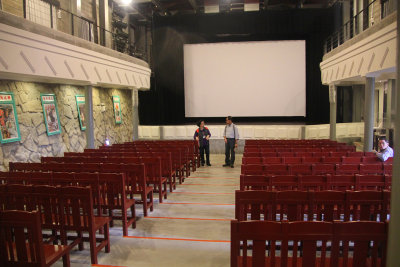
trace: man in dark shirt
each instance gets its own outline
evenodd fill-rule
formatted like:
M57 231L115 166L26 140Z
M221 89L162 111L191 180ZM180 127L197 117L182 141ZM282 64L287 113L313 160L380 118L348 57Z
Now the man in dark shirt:
M211 135L211 134L208 128L204 126L204 121L203 120L199 121L197 125L199 128L195 131L194 135L194 139L198 141L199 145L201 164L203 167L205 163L204 156L204 152L206 155L206 162L207 166L211 166L210 162L209 153L209 139Z

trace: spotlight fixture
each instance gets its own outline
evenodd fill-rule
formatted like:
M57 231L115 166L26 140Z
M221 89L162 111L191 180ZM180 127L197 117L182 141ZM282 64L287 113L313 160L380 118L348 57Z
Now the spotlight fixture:
M133 0L121 0L121 4L124 5L130 5L132 1Z

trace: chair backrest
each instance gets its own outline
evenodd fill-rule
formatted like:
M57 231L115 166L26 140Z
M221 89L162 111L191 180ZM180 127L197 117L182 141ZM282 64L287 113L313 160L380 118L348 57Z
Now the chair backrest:
M347 207L344 215L345 221L357 221L361 220L366 221L381 221L384 216L383 205L384 207L384 197L382 191L346 191L346 197Z
M327 190L328 184L328 180L326 175L299 175L299 180L300 186L299 184L299 189L305 191L318 191Z
M312 173L312 164L306 164L302 163L304 164L291 164L288 166L290 173L290 174L295 175L300 174L305 175L309 174L310 176Z
M389 185L385 175L362 175L356 174L356 190L378 190L380 191L385 189L389 189Z
M336 190L341 191L350 190L354 190L356 185L355 175L328 175L328 190Z
M241 175L240 178L240 189L241 191L248 190L271 190L270 178L269 176L259 175Z
M240 221L253 220L275 220L275 198L276 192L270 191L259 190L243 191L235 190L235 218Z
M288 165L286 164L266 164L265 166L264 164L263 174L266 175L286 175L290 174L288 169Z
M298 176L294 175L273 175L268 177L270 177L270 186L271 190L277 191L290 190L298 190L300 185L299 183Z
M336 191L328 190L326 191L320 191L312 192L312 195L310 197L311 202L310 207L311 212L310 213L312 217L310 220L325 221L343 220L342 216L343 215L346 207L346 193L343 191Z
M263 174L263 170L264 166L261 164L248 164L246 165L242 165L241 168L241 174L250 175L261 175Z
M371 222L363 221L361 222L348 222L334 223L333 228L334 236L332 244L331 266L379 266L383 267L386 266L386 248L388 232L388 224L381 222Z
M379 174L383 175L384 173L383 164L381 163L364 163L359 165L360 170L359 171L360 174Z
M280 191L276 193L275 198L276 212L276 216L277 220L299 221L308 220L307 213L309 211L308 207L310 202L308 192L304 191Z
M40 218L39 213L36 211L29 212L25 211L10 210L8 211L0 211L0 262L8 266L14 265L19 266L46 266L45 257L43 246L42 237Z
M359 172L359 164L336 164L336 174L358 174Z
M312 164L312 172L314 175L327 174L335 174L335 164L329 163L318 163L316 164Z

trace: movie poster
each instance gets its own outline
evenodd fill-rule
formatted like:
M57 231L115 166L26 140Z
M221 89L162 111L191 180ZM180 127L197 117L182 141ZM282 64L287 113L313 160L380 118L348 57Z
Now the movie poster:
M85 114L85 96L83 95L76 95L77 108L79 121L81 130L83 131L86 129Z
M1 143L6 143L18 141L21 139L19 128L18 120L16 110L13 93L9 92L0 92L0 123L1 131L0 138Z
M53 135L61 133L61 128L59 118L58 110L56 100L56 98L54 94L41 94L41 102L42 102L44 118L47 132L48 136Z
M120 124L122 123L122 114L120 101L120 97L118 96L113 96L114 115L115 119L115 123Z

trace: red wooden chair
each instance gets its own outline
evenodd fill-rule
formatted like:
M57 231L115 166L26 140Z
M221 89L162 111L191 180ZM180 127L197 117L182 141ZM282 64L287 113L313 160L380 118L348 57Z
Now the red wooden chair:
M93 209L93 205L91 189L88 187L84 188L80 187L63 187L59 189L61 211L62 209L65 223L64 228L65 231L73 231L78 234L74 237L77 240L88 241L90 245L91 264L98 264L97 255L104 247L106 253L110 252L109 227L110 217L104 217L94 216ZM101 239L98 234L96 238L96 232L101 230L102 234L103 232ZM85 238L81 232L88 232L89 237ZM99 246L96 242L100 242Z
M298 176L299 180L299 190L308 191L318 191L327 190L328 182L327 176L325 175L300 175Z
M384 190L383 193L383 207L382 212L383 216L381 220L382 221L389 220L390 214L391 191L387 190Z
M291 191L280 191L276 192L275 199L275 203L276 219L281 221L285 220L292 221L303 221L308 219L308 212L310 211L309 206L310 201L308 192L304 191L295 191L289 190Z
M243 191L235 190L235 218L240 221L253 220L267 220L271 221L276 219L274 209L275 211L275 204L274 206L276 192L270 191L259 190Z
M149 185L153 185L153 190L159 194L159 202L161 203L163 202L163 198L167 200L167 178L162 175L161 164L161 159L156 157L152 158L140 158L140 162L145 164L147 183Z
M293 157L295 156L295 152L287 151L281 151L279 152L278 153L278 157Z
M297 174L306 175L311 175L313 172L312 168L312 164L290 164L288 167L291 175L299 175Z
M346 205L346 195L344 191L334 191L328 190L326 191L320 191L312 192L310 208L311 212L310 213L311 215L309 220L325 221L329 221L333 222L335 220L339 220L344 221L344 213Z
M263 173L264 166L260 164L249 164L247 165L242 165L241 168L241 174L248 175L262 175Z
M348 151L346 155L348 157L362 157L364 156L364 152L358 151L359 152L352 151Z
M375 156L374 157L370 156L365 156L363 157L362 158L362 163L369 164L373 163L376 164L380 164L383 162Z
M258 165L262 164L263 159L260 157L243 157L242 160L242 164L246 165L251 164L260 164Z
M354 190L356 185L356 180L354 175L329 175L327 176L328 180L328 190L334 190L343 191L350 190Z
M386 247L388 235L388 227L387 223L379 222L364 222L347 222L335 223L333 224L334 230L334 236L332 244L331 257L332 261L330 266L369 266L382 267L386 266Z
M336 174L335 173L335 164L331 164L320 163L316 164L312 164L312 174L315 175Z
M53 185L53 174L50 172L39 172L33 171L35 172L26 173L29 174L29 183L35 185Z
M261 157L266 158L272 157L276 157L278 156L276 152L266 152L262 151L261 153Z
M144 164L102 164L102 172L124 173L126 178L125 184L127 193L130 197L132 199L136 193L141 196L141 200L136 200L136 204L143 204L143 210L144 216L147 216L148 214L147 210L153 211L153 203L154 205L153 196L153 187L147 185L146 173Z
M270 178L269 176L259 175L240 175L240 189L241 191L248 190L271 190Z
M359 164L336 164L336 168L335 168L337 176L338 175L351 175L358 174L359 172Z
M109 173L100 173L98 176L99 181L99 185L102 208L108 210L108 215L111 219L110 225L113 226L113 219L119 219L122 221L123 235L126 236L128 235L128 228L131 224L134 229L136 226L135 200L127 197L125 189L125 174ZM115 209L121 210L121 215L116 215L114 211ZM130 210L131 214L129 218L127 210Z
M383 191L346 191L346 198L345 221L360 221L358 220L367 221L375 221L380 220L381 222L383 217L385 219L383 209L384 204L383 197Z
M239 222L234 219L231 223L231 267L254 266L252 267L267 266L281 267L288 266L328 266L330 258L327 253L328 241L332 241L333 224L328 222L283 222L261 221L251 221ZM252 241L252 247L248 246L248 241ZM339 265L329 265L333 267ZM316 255L319 250L319 256Z
M292 190L298 190L299 188L299 181L297 176L295 175L273 175L268 177L270 177L270 186L271 190L275 191Z
M330 152L313 152L313 156L312 154L313 157L317 157L321 158L322 161L322 157L330 157Z
M288 165L286 164L267 164L262 167L264 167L263 172L264 175L289 175L290 173L288 169Z
M320 157L303 157L302 159L302 163L309 164L320 164L322 160L322 158Z
M42 238L40 216L38 212L34 211L33 212L19 211L0 211L0 244L0 262L6 266L39 266L41 267L50 266L63 257L63 266L66 267L70 266L70 258L69 260L70 247L66 245L49 245L43 243Z
M385 189L389 189L389 187L387 179L384 175L361 175L355 174L356 180L356 190L374 190L381 191Z
M300 157L283 157L282 160L283 158L283 163L288 164L298 164L302 163L302 158Z
M347 151L336 151L338 152L331 151L330 153L330 157L340 158L347 155Z
M359 165L360 169L359 174L376 174L383 175L384 173L383 164L381 163L376 164L376 163L364 163Z
M362 158L361 156L359 157L348 157L344 156L343 158L342 156L342 164L358 164L362 162Z
M321 160L322 163L334 164L338 164L341 163L342 159L341 157L322 157Z
M15 171L13 172L7 172L3 173L4 177L4 181L9 184L31 184L30 179L30 173L28 172L19 171Z
M299 151L295 153L295 156L298 157L314 157L313 152L309 152Z
M392 163L385 163L387 162L383 163L384 174L387 175L392 175Z
M264 157L262 159L262 163L260 163L264 165L271 164L282 164L283 162L283 158L279 157Z

